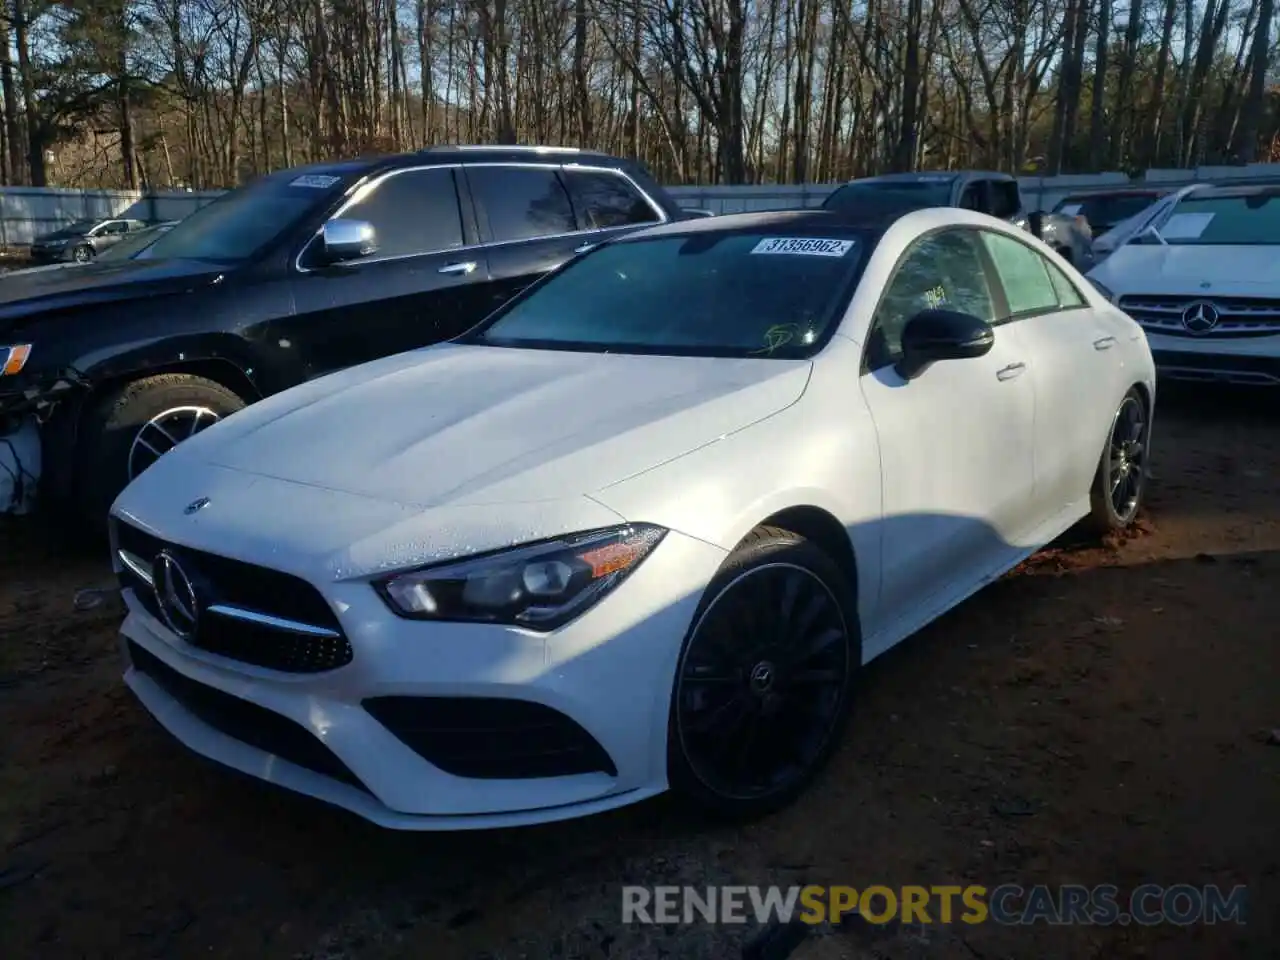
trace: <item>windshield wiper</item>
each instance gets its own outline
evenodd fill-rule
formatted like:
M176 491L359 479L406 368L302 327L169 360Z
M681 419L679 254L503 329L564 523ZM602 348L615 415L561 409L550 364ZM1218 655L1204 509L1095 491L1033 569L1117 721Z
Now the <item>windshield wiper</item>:
M1162 236L1154 224L1150 224L1142 229L1134 239L1140 241L1149 236L1153 237L1160 245L1169 245L1167 240Z

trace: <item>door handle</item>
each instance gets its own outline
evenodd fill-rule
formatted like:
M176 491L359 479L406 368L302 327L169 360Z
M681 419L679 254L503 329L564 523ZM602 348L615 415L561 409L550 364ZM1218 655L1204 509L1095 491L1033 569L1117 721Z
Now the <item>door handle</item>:
M1026 367L1025 363L1021 362L1016 362L1008 365L998 371L996 375L998 380L1005 381L1013 379L1019 376L1025 371Z
M576 254L582 254L594 248L598 244L588 242L576 247L573 252Z
M1094 348L1098 350L1104 350L1109 349L1117 343L1115 336L1104 336L1104 337L1094 340L1093 343Z
M458 275L469 275L476 269L478 264L473 261L468 262L463 262L451 263L439 269L439 274Z

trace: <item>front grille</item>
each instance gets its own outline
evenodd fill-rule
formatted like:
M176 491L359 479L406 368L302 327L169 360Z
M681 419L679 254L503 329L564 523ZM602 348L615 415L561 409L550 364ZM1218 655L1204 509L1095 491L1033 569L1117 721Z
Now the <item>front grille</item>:
M120 576L121 586L132 588L140 603L154 616L163 620L154 589L139 570L132 569L129 563L141 567L149 577L152 561L165 549L177 557L198 590L200 613L192 644L211 653L274 670L293 673L314 673L336 669L352 662L353 650L335 614L317 589L302 579L271 569L188 548L174 546L128 524L116 521L117 548L124 562Z
M1266 386L1280 385L1280 358L1223 354L1191 354L1175 351L1153 351L1153 360L1159 374L1170 379Z
M1280 334L1280 299L1272 298L1222 296L1142 295L1123 295L1117 305L1148 331L1171 336L1220 337L1240 338L1245 337L1270 336ZM1207 332L1199 333L1187 330L1182 319L1185 310L1198 303L1211 304L1219 313L1219 322Z
M184 676L130 639L128 651L134 667L147 676L197 718L228 736L301 767L368 792L367 787L313 734L296 722L267 709Z
M367 699L362 704L366 711L421 757L447 773L461 777L484 779L516 779L553 777L598 772L616 776L617 768L603 747L575 721L550 707L529 701L497 698L449 698L392 696Z

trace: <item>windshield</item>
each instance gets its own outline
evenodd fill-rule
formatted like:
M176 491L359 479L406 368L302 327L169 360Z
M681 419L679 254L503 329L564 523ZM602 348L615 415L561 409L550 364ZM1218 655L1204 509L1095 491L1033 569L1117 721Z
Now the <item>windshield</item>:
M508 305L495 318L463 337L462 342L507 346L611 352L740 357L797 358L817 350L851 292L850 284L864 256L864 237L843 231L822 236L700 231L692 234L611 243L574 261Z
M1070 216L1083 216L1093 228L1109 228L1140 213L1152 205L1158 198L1152 195L1115 195L1113 196L1092 196L1068 198L1061 202L1055 212Z
M157 259L178 258L235 261L248 259L293 226L320 202L333 195L341 178L334 176L302 176L288 172L267 177L223 195L192 213L139 254L139 259Z
M1149 244L1158 243L1162 240L1170 245L1280 245L1280 188L1262 188L1231 194L1189 195L1174 205L1168 213L1153 224L1161 236L1157 238L1148 233L1139 235L1131 242Z
M861 202L882 206L888 201L896 200L906 205L925 207L950 205L952 178L938 178L940 179L867 181L850 183L839 188L827 197L822 206L826 209L849 209L855 207Z
M158 237L172 229L172 225L167 224L149 227L131 234L124 239L100 253L97 258L99 262L104 261L128 259L155 242Z
M51 237L70 235L82 235L98 223L101 222L96 220L77 220L60 227L44 235Z

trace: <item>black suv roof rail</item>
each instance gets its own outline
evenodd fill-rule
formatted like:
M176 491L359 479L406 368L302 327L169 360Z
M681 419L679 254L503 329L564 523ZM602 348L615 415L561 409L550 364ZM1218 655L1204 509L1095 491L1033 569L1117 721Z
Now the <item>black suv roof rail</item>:
M598 151L585 151L578 147L529 145L483 144L440 144L423 148L420 153L463 151L468 152L472 151L479 152L487 151L496 152L523 152L539 154L552 153L579 154L585 153L595 155Z

